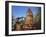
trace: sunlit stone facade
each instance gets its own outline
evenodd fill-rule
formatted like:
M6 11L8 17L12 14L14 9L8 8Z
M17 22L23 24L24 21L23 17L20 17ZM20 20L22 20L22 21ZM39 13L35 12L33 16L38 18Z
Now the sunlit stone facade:
M25 22L23 28L26 29L32 29L33 19L33 15L31 9L27 9L29 10L26 12Z
M31 9L27 9L29 10L26 12L26 17L24 17L24 21L22 22L16 21L16 29L17 31L22 30L27 30L32 29L33 19L33 15ZM18 18L18 20L19 20L19 19Z

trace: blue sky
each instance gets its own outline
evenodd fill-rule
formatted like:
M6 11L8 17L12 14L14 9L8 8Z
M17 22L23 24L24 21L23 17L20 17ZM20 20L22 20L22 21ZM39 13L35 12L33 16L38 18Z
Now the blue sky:
M12 6L12 16L18 17L23 16L25 16L27 11L28 11L29 7L30 8L33 14L34 15L42 10L41 9L40 7L36 7L26 6Z

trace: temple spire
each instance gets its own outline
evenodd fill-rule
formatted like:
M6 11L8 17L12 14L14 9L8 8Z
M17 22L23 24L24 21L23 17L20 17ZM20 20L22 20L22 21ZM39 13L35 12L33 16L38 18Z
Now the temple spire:
M32 12L30 8L29 8L26 15L32 15Z
M27 12L32 12L30 8L29 8Z

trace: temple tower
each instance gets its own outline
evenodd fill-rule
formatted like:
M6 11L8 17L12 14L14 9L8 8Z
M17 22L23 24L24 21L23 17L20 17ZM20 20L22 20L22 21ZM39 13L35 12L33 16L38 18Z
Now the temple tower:
M27 13L26 11L25 23L23 27L25 29L31 29L32 28L33 20L33 15L31 9L28 9Z

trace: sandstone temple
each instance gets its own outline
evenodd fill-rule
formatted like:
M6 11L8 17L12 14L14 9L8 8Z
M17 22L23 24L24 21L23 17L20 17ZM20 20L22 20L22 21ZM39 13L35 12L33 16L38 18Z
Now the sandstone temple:
M22 21L19 21L20 18L16 19L15 30L19 31L20 30L28 30L32 29L33 19L33 14L30 8L29 8L26 13L26 16L25 17L21 17L22 19ZM23 18L24 18L24 19L23 20Z

